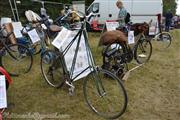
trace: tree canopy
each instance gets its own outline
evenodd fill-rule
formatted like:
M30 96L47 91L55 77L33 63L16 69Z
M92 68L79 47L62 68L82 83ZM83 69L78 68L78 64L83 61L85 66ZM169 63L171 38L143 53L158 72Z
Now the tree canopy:
M179 0L163 0L163 12L165 13L169 10L171 10L174 15L175 15L177 6L177 1Z

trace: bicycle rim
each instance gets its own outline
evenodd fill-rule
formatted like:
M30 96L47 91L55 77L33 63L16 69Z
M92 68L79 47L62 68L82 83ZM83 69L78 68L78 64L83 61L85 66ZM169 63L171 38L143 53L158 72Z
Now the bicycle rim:
M96 71L95 71L88 75L85 80L83 88L84 94L85 99L88 105L91 109L92 111L101 116L108 119L114 119L119 117L125 112L127 105L127 95L125 89L120 81L115 75L111 73L106 70L101 69Z
M3 48L4 50L2 54L1 61L1 65L7 70L9 74L13 76L17 76L22 74L27 73L29 72L32 66L33 60L33 58L31 52L28 48L23 45L19 44L14 44L6 46L9 48L9 52L5 49L7 48Z
M136 60L139 64L142 64L148 62L151 56L152 52L152 46L151 42L145 39L144 40L140 40L135 47L135 49L134 54L135 52L134 56Z
M57 88L62 86L64 83L64 72L61 61L59 60L61 59L56 59L56 54L55 52L51 50L47 50L41 57L41 71L43 76L45 80L50 86L55 87Z
M164 32L160 34L159 34L157 38L158 47L161 49L165 49L169 47L171 44L172 39L170 34L165 32Z

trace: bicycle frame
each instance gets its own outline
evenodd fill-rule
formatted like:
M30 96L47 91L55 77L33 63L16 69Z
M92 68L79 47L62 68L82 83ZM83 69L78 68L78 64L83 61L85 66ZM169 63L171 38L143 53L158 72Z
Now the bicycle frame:
M77 77L78 77L89 69L92 71L96 70L95 69L95 62L91 52L90 47L88 41L87 32L85 28L84 29L85 23L83 22L81 27L78 32L68 45L66 47L62 52L61 50L59 57L58 55L58 59L60 56L61 61L62 59L62 63L64 70L65 74L68 75L72 83ZM86 54L88 58L88 62L89 66L83 70L78 74L74 77L73 78L74 69L75 71L75 66L76 62L79 49L80 45L81 38L82 34L84 37L86 50ZM70 71L68 71L65 61L64 57L75 42L78 37L76 48L75 46L75 52L73 56L72 64L70 68Z
M97 71L95 64L94 58L93 58L89 43L88 42L87 32L85 28L85 22L83 22L81 27L78 32L68 45L66 47L63 51L61 51L59 55L56 57L61 60L63 61L61 61L64 73L68 78L69 81L65 80L70 84L66 83L71 86L72 82L82 74L88 70L90 70L90 71L89 75L91 72L95 72L97 77L94 76L96 87L99 95L102 96L105 94L105 91L99 76L98 76ZM88 58L88 67L87 67L79 73L74 77L73 76L74 71L78 53L80 45L81 38L82 34L84 37L86 50L86 54ZM66 63L64 58L67 53L71 47L75 42L78 37L76 48L75 46L75 52L73 56L72 64L70 68L70 72L67 68ZM98 77L98 79L96 78Z

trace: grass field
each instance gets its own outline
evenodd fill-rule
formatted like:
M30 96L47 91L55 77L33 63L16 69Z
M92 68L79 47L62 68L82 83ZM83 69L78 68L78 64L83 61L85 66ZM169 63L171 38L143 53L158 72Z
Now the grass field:
M150 60L147 64L140 68L132 72L125 85L128 95L129 100L127 110L123 116L118 119L121 120L178 120L180 117L180 31L176 30L172 31L173 39L174 37L171 47L163 51L158 49L158 44L153 41L153 52L152 56ZM19 77L13 77L13 83L8 91L8 99L9 107L5 114L16 115L31 115L36 116L36 120L41 120L37 119L39 114L51 116L56 114L60 116L60 120L101 120L102 118L93 113L88 107L85 103L83 96L82 83L84 82L81 80L75 82L76 90L74 96L69 96L68 91L65 86L63 89L56 89L49 86L46 83L43 79L40 70L40 60L38 55L34 57L34 62L32 70L27 74L23 75ZM96 58L96 62L100 65L102 64L101 57L101 48L97 48L98 41L100 34L98 33L90 33L89 35L91 46L93 49L94 57Z

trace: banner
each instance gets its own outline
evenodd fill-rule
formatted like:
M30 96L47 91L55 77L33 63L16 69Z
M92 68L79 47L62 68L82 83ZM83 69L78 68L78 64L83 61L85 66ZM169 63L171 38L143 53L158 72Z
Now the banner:
M80 44L76 59L75 66L72 79L73 79L80 73L89 66L88 59L90 58L87 56L87 52L85 44L85 39L83 35L82 35L80 40ZM59 33L52 43L55 47L59 49L61 52L66 49L66 48L69 44L74 38L77 34L78 31L71 31L65 28L64 27L60 33L59 31ZM71 71L71 68L73 60L75 53L76 48L79 37L79 35L72 45L69 49L67 53L66 53L64 57L67 69L69 70L67 71ZM89 68L74 80L77 80L81 78L85 77L91 72Z

